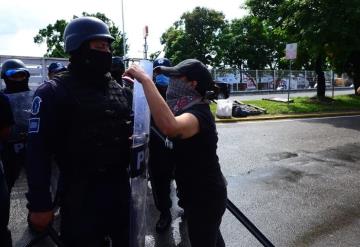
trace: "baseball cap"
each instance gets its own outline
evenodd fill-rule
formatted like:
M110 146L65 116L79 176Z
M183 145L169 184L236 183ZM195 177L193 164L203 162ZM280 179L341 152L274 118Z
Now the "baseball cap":
M61 63L59 62L54 62L50 64L48 68L48 72L51 73L55 73L59 72L64 71L66 70L65 66Z
M169 59L165 58L160 58L156 59L153 63L153 67L155 68L159 66L163 66L170 67L171 65L171 63Z
M161 73L165 75L170 77L175 76L185 76L190 80L196 80L202 87L203 88L207 90L211 88L214 84L211 74L207 68L203 63L196 59L187 59L172 67L159 66L154 68L154 69L157 73Z

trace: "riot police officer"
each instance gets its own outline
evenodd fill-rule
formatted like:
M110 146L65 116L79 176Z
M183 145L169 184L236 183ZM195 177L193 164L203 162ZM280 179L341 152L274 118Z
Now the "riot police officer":
M157 208L160 212L160 216L155 228L158 233L164 232L169 227L172 220L170 209L172 205L172 201L170 197L170 189L174 168L173 162L171 162L169 154L170 150L165 145L164 136L152 121L150 134L149 153L149 173L154 201ZM156 87L164 99L166 98L166 92L169 81L169 77L155 71L154 69L154 77L153 77ZM169 59L165 58L158 58L153 63L153 67L164 66L170 67L171 63Z
M28 85L30 74L24 63L18 59L8 59L3 63L1 71L1 77L4 81L6 86L4 92L7 96L14 114L15 124L7 141L3 143L2 157L9 191L12 189L20 173L22 167L24 166L26 150L26 143L28 120L32 97L33 92L31 92Z
M113 58L112 56L111 74L114 79L121 85L124 86L122 76L125 70L125 65L122 58L118 56L114 56Z
M49 80L52 80L56 74L63 72L67 70L65 66L60 62L55 62L51 63L48 67L48 76Z
M9 192L8 190L2 163L1 158L0 154L0 246L7 247L12 247L11 234L9 230L8 231L9 211L10 203ZM0 110L1 114L0 115L0 151L2 147L2 142L8 138L10 134L10 129L14 122L13 116L9 102L8 98L0 92Z
M7 59L2 65L1 74L1 78L5 80L4 81L6 86L3 93L8 94L22 92L30 90L28 84L29 79L30 75L29 71L26 67L24 63L19 59Z
M49 191L50 167L51 158L54 157L60 169L62 180L62 192L60 198L61 212L61 236L66 246L103 246L105 238L110 238L113 246L128 246L129 232L129 202L130 190L127 169L129 161L131 126L131 110L132 96L130 91L117 84L111 77L110 72L112 57L111 44L114 39L109 32L108 26L99 19L92 17L83 17L72 20L66 27L64 33L65 52L70 53L70 63L68 67L68 71L55 76L53 80L45 83L38 88L34 96L29 129L27 172L29 190L27 194L30 222L37 230L44 230L51 222L53 218L53 205Z

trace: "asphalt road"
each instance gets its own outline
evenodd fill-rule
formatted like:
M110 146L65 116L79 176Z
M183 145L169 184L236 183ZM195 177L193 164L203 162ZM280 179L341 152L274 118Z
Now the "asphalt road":
M360 149L360 117L339 117L333 118L255 122L218 124L219 139L218 152L223 172L228 182L228 196L253 223L277 246L360 246L360 179ZM172 211L173 221L171 228L162 235L154 234L154 228L158 213L155 209L149 187L148 198L146 247L190 246L186 234L186 224L180 218L181 211L176 204L176 198L173 192L174 204ZM25 178L21 178L12 195L11 228L14 235L14 247L23 246L30 236L26 226L26 216L24 192L26 188ZM253 236L227 211L224 216L221 228L227 247L246 247L261 246ZM51 241L44 241L40 246L52 246Z
M360 183L359 179L360 171L359 151L360 145L359 135L360 125L360 117L341 117L337 118L273 121L250 123L224 124L218 125L219 137L219 155L223 170L228 182L228 196L276 246L360 246ZM260 246L254 238L231 216L227 213L224 218L222 229L227 246Z

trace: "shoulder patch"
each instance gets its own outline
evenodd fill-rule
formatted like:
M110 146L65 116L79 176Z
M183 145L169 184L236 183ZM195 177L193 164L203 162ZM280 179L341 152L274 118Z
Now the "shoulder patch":
M37 133L39 132L40 124L40 118L30 118L29 121L29 126L28 133Z
M35 97L34 98L32 104L31 113L32 115L36 115L38 114L40 110L40 106L42 101L41 97L37 96Z

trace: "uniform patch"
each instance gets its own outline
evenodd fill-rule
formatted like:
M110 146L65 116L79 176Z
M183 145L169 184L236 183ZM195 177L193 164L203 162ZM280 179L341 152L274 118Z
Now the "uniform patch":
M30 118L29 121L29 126L28 133L37 133L39 132L40 124L40 118Z
M33 100L32 105L31 114L34 115L38 114L40 110L40 107L42 100L39 96L36 96Z

